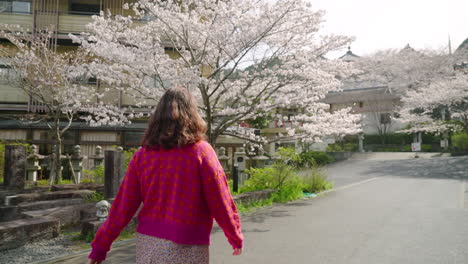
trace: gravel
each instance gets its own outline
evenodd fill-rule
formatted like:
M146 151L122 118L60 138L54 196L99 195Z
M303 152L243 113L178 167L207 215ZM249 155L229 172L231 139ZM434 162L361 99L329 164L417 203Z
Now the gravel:
M4 251L0 251L0 264L24 264L56 257L74 252L70 249L66 247L70 245L70 239L62 235L61 235L54 239L40 241L33 243L25 245L19 248Z

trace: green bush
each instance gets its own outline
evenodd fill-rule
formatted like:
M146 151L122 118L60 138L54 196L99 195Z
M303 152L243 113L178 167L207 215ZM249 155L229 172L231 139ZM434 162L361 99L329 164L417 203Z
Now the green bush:
M315 166L316 165L322 166L323 165L329 164L335 161L333 157L330 155L324 152L314 151L309 151L307 152L303 152L299 155L301 163L301 167L308 167L310 168Z
M240 193L268 189L274 189L277 191L271 195L271 202L277 203L294 200L302 197L303 183L297 176L292 166L288 165L282 161L279 161L274 163L272 167L262 168L252 168L246 171L250 176L249 178L240 189Z
M80 183L85 183L83 184L91 183L95 183L94 179L90 178L85 178L83 179L82 179Z
M303 177L303 190L310 193L316 193L327 190L333 188L333 184L327 180L327 175L325 171L321 168L319 167L313 167L311 173Z
M69 180L63 179L58 183L61 184L74 184L74 181L73 180Z
M354 143L342 143L344 144L338 143L334 143L336 144L332 144L328 145L327 150L327 152L353 152L358 150L358 144Z
M464 152L464 151L468 151L468 134L464 133L459 133L461 134L456 134L451 137L453 146L457 149L456 150Z
M96 203L102 200L105 200L104 195L102 193L94 191L93 193L86 195L85 200L86 202L91 203Z
M240 193L268 189L274 189L278 190L282 188L289 180L295 176L293 168L281 161L277 161L279 162L274 163L272 167L260 168L252 168L245 171L249 175L249 179L245 181L243 185L240 189Z
M133 157L135 153L137 150L137 148L131 148L127 150L124 150L126 166L127 169L129 164L129 163Z
M83 171L84 173L88 178L81 181L84 183L93 182L101 184L105 183L104 182L104 166L102 165L100 165L95 168L96 169L89 170L85 170Z
M303 186L302 181L296 176L294 176L286 182L283 186L274 193L272 195L272 201L275 203L281 203L298 199L302 197L303 195Z
M400 145L409 144L413 141L412 136L412 135L400 133L391 133L393 134L389 134L385 135L385 144L393 144ZM373 144L382 144L382 137L384 136L378 135L364 135L364 145Z
M38 180L37 183L38 186L48 186L49 184L49 180L45 179L41 180Z

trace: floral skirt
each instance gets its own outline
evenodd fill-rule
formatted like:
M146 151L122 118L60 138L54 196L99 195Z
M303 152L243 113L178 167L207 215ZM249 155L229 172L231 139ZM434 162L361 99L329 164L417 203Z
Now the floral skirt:
M188 245L178 244L168 240L142 234L136 232L136 264L209 264L209 245Z

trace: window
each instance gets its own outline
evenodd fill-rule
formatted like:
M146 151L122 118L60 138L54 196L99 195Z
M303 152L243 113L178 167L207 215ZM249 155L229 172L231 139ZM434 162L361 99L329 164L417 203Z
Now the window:
M13 13L31 13L31 1L25 0L0 0L0 13L4 12Z
M137 146L140 144L141 140L144 135L144 132L125 132L125 146Z
M390 113L381 113L380 116L380 123L383 124L390 124L391 122L391 117Z
M17 77L17 75L16 71L9 66L10 65L2 64L1 59L0 61L0 84L9 84L13 82Z
M97 77L95 76L87 76L83 75L75 78L71 80L72 83L79 84L83 84L96 85L98 81Z
M70 12L71 14L84 15L98 15L100 12L100 6L99 1L95 4L87 4L81 3L75 0L75 1L72 0L70 6Z

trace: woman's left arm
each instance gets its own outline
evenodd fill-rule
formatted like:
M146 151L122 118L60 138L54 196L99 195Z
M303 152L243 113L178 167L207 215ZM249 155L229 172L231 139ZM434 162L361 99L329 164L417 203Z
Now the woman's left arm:
M138 161L139 151L137 151L130 162L125 176L119 188L118 194L113 202L107 219L99 229L92 243L91 242L92 250L88 258L99 261L105 260L107 253L110 249L112 242L118 237L121 232L133 217L141 202L141 196L139 174Z

